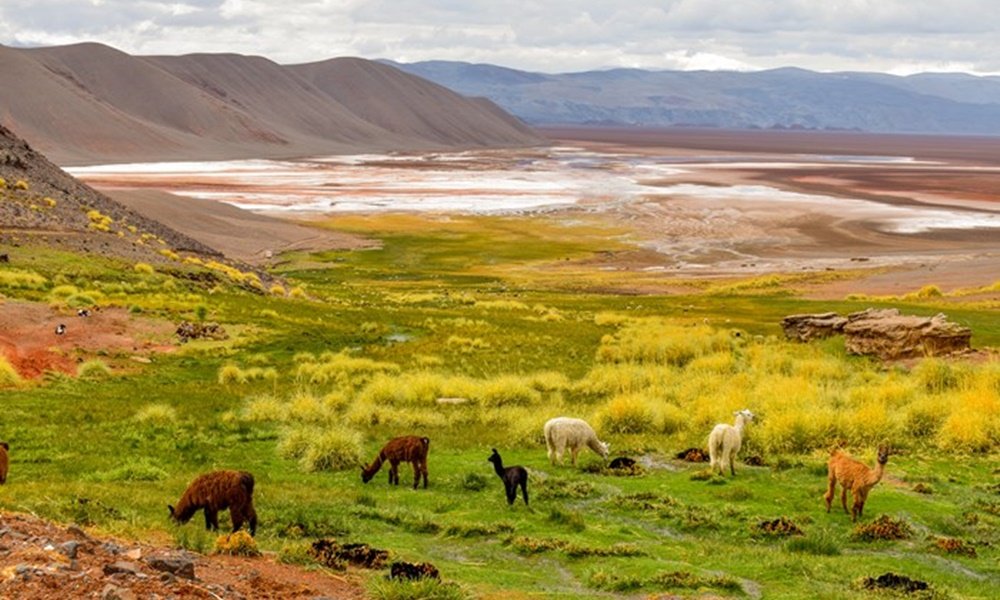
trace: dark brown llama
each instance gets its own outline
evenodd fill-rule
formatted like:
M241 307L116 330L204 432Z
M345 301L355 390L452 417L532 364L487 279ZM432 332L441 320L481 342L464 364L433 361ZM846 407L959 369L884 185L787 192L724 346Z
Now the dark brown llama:
M197 510L204 509L206 530L218 530L218 511L229 509L234 532L238 531L244 523L248 524L251 535L255 535L257 515L253 507L252 498L254 487L254 477L246 471L223 470L207 473L199 476L190 484L181 497L176 507L168 505L171 519L182 524L188 522Z
M386 443L372 463L368 466L361 469L362 482L368 483L380 469L383 463L387 461L390 463L389 476L389 483L399 485L398 466L400 462L412 462L414 473L413 489L417 489L421 476L423 477L423 487L426 488L428 484L428 479L427 457L430 439L426 437L408 436L402 436L393 439Z
M9 461L9 444L4 441L0 441L0 484L4 484L6 481L8 473Z
M873 469L854 459L839 449L834 450L828 462L828 490L824 496L827 512L830 512L837 482L841 485L841 501L845 511L850 513L854 522L862 516L863 508L869 492L883 477L885 468L890 452L889 446L879 445L876 465ZM853 507L848 511L846 498L848 490L852 491Z
M493 464L496 473L504 483L506 496L509 505L513 505L517 494L517 487L521 488L525 505L528 506L528 494L527 490L528 472L524 467L520 466L505 467L501 457L494 447L491 455L487 460Z

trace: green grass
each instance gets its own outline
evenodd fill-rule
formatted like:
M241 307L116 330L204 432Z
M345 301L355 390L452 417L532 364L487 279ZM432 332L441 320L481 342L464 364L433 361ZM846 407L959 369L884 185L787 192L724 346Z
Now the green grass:
M193 522L176 528L165 511L197 474L216 468L241 468L255 473L259 548L307 565L309 541L326 536L388 549L394 559L434 563L449 585L384 583L384 571L371 575L369 594L384 598L442 597L571 598L620 593L821 598L867 597L853 582L891 571L922 580L955 597L1000 597L1000 505L997 464L1000 379L995 365L928 364L910 372L847 356L839 339L802 347L780 341L779 319L789 313L858 310L874 303L802 300L787 289L794 278L715 288L687 295L627 295L601 291L622 282L583 264L593 251L620 251L625 243L598 227L559 228L547 222L505 218L457 219L446 226L415 217L349 218L341 222L345 229L379 237L382 249L285 256L278 270L302 294L259 295L218 280L202 281L39 248L18 267L38 275L37 285L3 287L7 297L54 303L84 292L102 304L137 308L136 317L179 321L206 312L232 334L226 342L193 342L143 365L110 355L81 378L59 377L0 388L5 440L11 444L10 477L0 489L0 507L93 526L101 531L210 551L216 539ZM842 437L869 464L875 440L888 433L899 448L865 506L867 523L884 514L913 526L910 539L868 542L856 537L848 514L824 511L826 443ZM617 455L644 456L649 466L633 476L614 476L585 450L579 468L549 466L540 424L559 413L589 417ZM768 467L738 467L737 477L700 476L706 466L673 461L673 453L702 443L711 425L746 405L762 416L750 429L742 455L760 454ZM389 438L406 433L430 436L430 488L413 491L411 467L400 465L401 486L387 486L387 467L365 486L357 469ZM487 457L492 447L531 471L531 506L508 505ZM973 328L975 343L1000 345L997 311L954 304L948 316ZM756 524L782 517L795 522L805 535L788 538L757 535ZM936 537L956 538L975 547L978 556L944 555L933 546ZM938 313L937 296L891 304L918 315ZM438 404L440 396L465 398L465 404ZM931 494L914 491L917 482L934 489Z

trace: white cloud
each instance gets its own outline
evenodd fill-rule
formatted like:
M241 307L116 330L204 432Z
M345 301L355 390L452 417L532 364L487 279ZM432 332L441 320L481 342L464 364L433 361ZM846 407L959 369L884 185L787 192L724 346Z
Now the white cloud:
M629 0L621 3L596 0L374 0L174 0L165 3L152 0L4 0L0 5L0 43L16 45L46 45L95 40L137 54L179 54L193 52L235 52L264 55L282 63L306 62L344 55L412 61L435 59L487 62L531 70L561 72L613 67L750 70L792 65L819 70L874 70L905 73L922 67L983 73L1000 72L1000 20L990 18L994 8L992 0L828 0Z

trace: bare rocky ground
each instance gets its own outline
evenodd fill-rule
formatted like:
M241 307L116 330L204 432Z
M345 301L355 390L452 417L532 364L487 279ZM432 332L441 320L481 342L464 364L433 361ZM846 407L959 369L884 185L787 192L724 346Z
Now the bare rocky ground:
M279 563L273 556L243 557L216 555L204 556L184 550L160 547L93 535L74 525L58 525L26 514L0 513L0 598L16 598L22 600L64 598L98 598L102 600L243 599L301 598L306 599L351 599L365 597L360 583L351 573L345 576Z

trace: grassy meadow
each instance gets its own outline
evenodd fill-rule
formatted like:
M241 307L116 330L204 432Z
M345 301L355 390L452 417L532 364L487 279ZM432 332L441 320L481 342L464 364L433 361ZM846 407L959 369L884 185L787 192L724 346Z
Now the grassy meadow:
M942 312L973 329L976 346L1000 346L999 308L969 290L948 297L927 290L904 297L811 301L796 293L815 279L851 274L779 275L742 281L663 281L664 275L601 270L587 262L597 252L628 252L627 233L584 221L568 226L543 217L341 217L326 225L379 239L382 247L354 252L288 253L273 268L281 283L263 284L244 273L178 259L167 266L131 265L40 248L0 271L4 302L39 301L68 310L90 304L126 307L135 319L219 321L231 335L227 341L193 341L139 363L126 351L83 356L78 378L51 373L39 381L22 381L0 360L1 437L11 444L11 478L0 489L0 506L122 535L210 552L217 537L204 531L199 516L182 528L169 523L166 511L196 474L218 468L243 468L255 474L259 546L292 563L313 564L306 551L318 537L368 543L404 560L433 562L452 586L390 586L370 574L372 597L574 598L662 594L743 598L869 598L860 581L889 571L928 582L932 588L909 598L997 598L1000 589L1000 362L925 360L912 366L890 366L846 354L839 338L804 346L783 340L778 323L784 314L894 306L918 315ZM837 508L828 515L823 504L829 448L840 442L869 466L883 440L893 446L885 479L870 493L862 525L883 515L898 526L901 539L875 539ZM588 450L577 467L549 465L542 436L542 423L558 414L587 418L615 455L637 457L642 468L626 477L611 472ZM759 466L739 465L736 478L712 476L704 463L681 462L674 454L704 444L711 427L744 407L755 412L740 458L757 457ZM411 490L412 470L404 463L399 488L387 486L387 467L365 486L358 470L390 438L404 433L431 437L429 489ZM508 506L487 457L494 446L508 463L529 467L531 504ZM621 287L645 281L684 293L634 295ZM801 531L792 536L765 526L781 518ZM441 397L463 398L462 404L440 404Z

